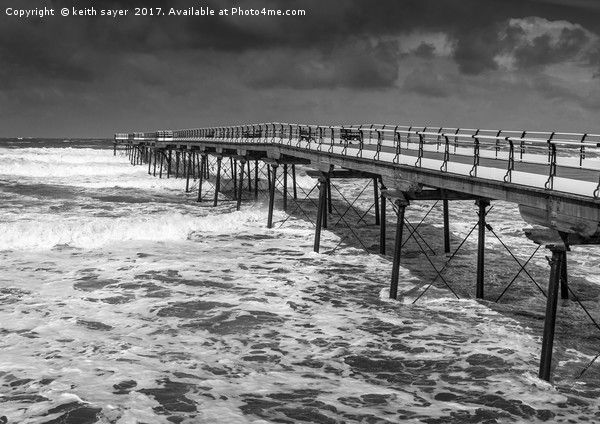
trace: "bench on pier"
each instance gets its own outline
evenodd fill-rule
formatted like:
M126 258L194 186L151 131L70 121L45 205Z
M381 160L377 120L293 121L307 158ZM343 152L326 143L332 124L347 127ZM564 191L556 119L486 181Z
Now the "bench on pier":
M300 142L301 141L305 141L309 142L314 141L313 135L312 134L310 128L300 128L299 133Z
M362 143L363 139L363 135L361 130L357 129L345 128L341 128L340 131L340 143L341 143L345 142L350 144L354 141L361 143Z
M254 129L256 130L246 131L242 131L242 134L241 134L243 138L258 138L262 137L262 129Z

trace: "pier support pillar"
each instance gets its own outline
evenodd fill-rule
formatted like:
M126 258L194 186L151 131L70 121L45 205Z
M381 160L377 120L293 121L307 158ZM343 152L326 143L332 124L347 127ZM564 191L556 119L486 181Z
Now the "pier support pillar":
M206 155L201 155L200 162L200 169L198 175L199 186L198 187L198 195L197 202L202 202L202 188L205 172L204 168L206 167L207 158Z
M147 153L148 169L148 175L152 175L151 174L152 157L153 155L149 148L148 147Z
M315 232L314 247L314 252L318 253L320 249L320 243L321 229L324 223L324 219L327 214L327 187L328 179L321 177L319 180L319 200L317 210L317 216Z
M254 168L255 173L254 180L255 178L254 187L254 192L255 198L258 198L259 178L259 161L257 160L255 160L255 170Z
M288 188L288 164L284 164L283 175L283 209L286 213L287 212L287 208Z
M206 156L205 166L204 169L205 173L204 177L207 181L210 177L210 164L208 155L204 155Z
M292 164L292 174L293 192L293 196L294 200L297 200L297 190L296 173L296 169L295 164Z
M381 193L380 200L381 204L380 205L381 212L380 213L380 254L385 256L386 252L386 197ZM380 186L380 190L386 190L380 177L379 181L381 185Z
M392 269L392 273L389 297L393 299L397 299L399 276L399 272L401 257L401 250L403 234L404 220L405 210L409 203L406 199L396 199L395 203L398 207L396 233Z
M198 153L199 154L196 154L195 167L195 171L197 174L199 179L201 173L203 172L202 167L202 155Z
M443 215L444 237L444 251L446 254L450 253L450 241L449 218L449 202L447 199L443 199Z
M561 264L562 262L560 279L561 283L561 299L569 299L568 281L567 260L567 252L566 250L562 252L562 255Z
M194 182L195 180L196 182L196 174L195 176L196 168L197 154L193 152L190 152L191 164L191 174Z
M191 151L188 155L187 160L187 166L184 165L184 170L186 174L186 193L189 193L189 187L190 177L192 169L192 154ZM184 162L185 160L185 153L184 155Z
M156 177L156 173L157 159L158 150L156 149L154 149L153 154L154 158L153 159L154 164L153 165L153 176Z
M220 189L221 169L222 157L218 155L217 159L216 180L215 186L214 199L213 206L217 206L218 200L218 196Z
M170 176L172 169L172 150L169 149L168 151L168 155L167 174L167 178L170 178Z
M561 272L564 249L551 247L552 256L549 260L550 266L550 274L547 295L547 300L544 329L539 374L539 378L550 382L551 367L552 363L552 355L556 318L559 283Z
M251 166L250 161L251 160L247 161L247 167L248 185L248 190L251 194L252 190L252 185Z
M231 177L233 184L233 194L234 200L237 200L237 191L238 193L237 186L237 160L234 160L231 156L230 159L230 167Z
M274 199L275 195L276 177L277 170L278 164L271 164L270 170L272 167L272 171L269 174L269 199L268 220L267 227L272 229L273 219Z
M328 205L327 209L329 214L333 214L332 198L331 185L331 181L329 177L327 179L327 205ZM327 228L327 216L325 216L325 221L324 228Z
M322 228L328 228L328 215L333 213L332 203L331 186L331 180L328 174L325 178L325 187L324 202L322 221Z
M241 159L240 161L239 172L239 179L238 190L237 201L236 210L240 211L242 198L243 184L245 161L245 159Z
M160 151L159 150L160 158L159 176L159 178L162 178L163 166L164 156L165 156L164 152Z
M490 205L490 201L486 199L481 199L476 201L476 203L479 207L478 240L477 271L476 298L480 299L484 299L484 275L485 253L485 238L486 224L485 220L486 214L486 208Z
M374 197L375 213L375 225L380 225L380 211L378 206L379 200L378 182L378 178L373 178Z

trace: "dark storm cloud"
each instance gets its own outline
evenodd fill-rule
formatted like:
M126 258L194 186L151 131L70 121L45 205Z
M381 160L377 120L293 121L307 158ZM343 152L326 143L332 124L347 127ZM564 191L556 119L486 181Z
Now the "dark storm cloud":
M497 69L497 63L494 59L501 50L500 40L497 30L488 31L476 30L468 34L461 34L461 36L456 38L455 48L453 57L462 73L471 75L480 74L486 71Z
M475 75L497 69L496 55L507 49L506 42L500 36L501 27L511 18L537 16L547 19L575 19L581 7L590 6L590 12L585 14L585 23L596 27L600 21L593 2L578 1L575 9L567 1L499 0L346 0L324 2L320 0L293 0L289 1L263 0L246 1L208 0L201 3L183 0L53 0L47 3L39 2L38 7L49 4L56 8L65 7L126 8L132 11L135 6L168 8L207 7L216 10L235 6L250 9L305 9L308 16L296 17L216 17L212 18L134 17L112 19L84 18L57 18L14 22L3 15L0 25L0 54L3 64L2 74L9 79L18 73L37 74L50 78L89 81L105 77L107 69L129 64L126 57L141 53L160 59L164 52L194 52L201 58L206 51L230 53L248 57L251 62L243 73L245 82L252 86L288 86L293 88L341 86L363 88L394 86L399 65L397 47L386 42L389 37L409 34L415 31L436 31L446 34L453 46L452 56L462 74ZM531 66L548 60L549 54L563 61L586 35L575 30L565 32L558 46L541 37L529 44L517 46L514 54L520 67ZM425 43L411 54L422 58L433 53ZM272 69L259 64L275 54L282 63L272 63ZM355 47L356 40L369 40L375 47L370 49L359 43Z
M587 53L584 58L588 65L595 69L594 75L595 79L600 77L600 45L596 44L595 46L590 49Z
M53 79L63 79L73 81L89 82L93 80L93 72L88 61L84 59L85 54L76 48L77 40L72 38L68 28L54 25L48 20L33 21L31 25L22 25L20 21L10 20L0 25L0 59L2 63L0 74L5 85L17 79L38 76ZM79 30L75 35L80 35Z
M286 49L282 49L267 53L253 51L243 56L239 64L245 68L243 78L251 86L259 88L274 87L307 88L311 89L318 88L352 87L363 89L375 89L389 87L395 83L398 73L398 47L396 42L374 42L369 39L356 39L349 43L331 47L325 50L314 49L309 51L293 53ZM262 60L253 61L258 55Z
M412 51L413 54L417 57L426 59L430 59L434 57L435 48L436 47L431 44L427 43L421 43L417 48Z
M517 68L525 68L548 65L554 63L559 63L576 57L588 43L590 39L583 29L579 28L562 28L558 34L554 34L547 32L535 37L531 40L527 40L527 35L522 27L514 26L508 26L505 50L514 49L515 64Z
M558 5L566 6L570 8L578 8L592 10L600 10L600 3L596 0L533 0L542 3Z

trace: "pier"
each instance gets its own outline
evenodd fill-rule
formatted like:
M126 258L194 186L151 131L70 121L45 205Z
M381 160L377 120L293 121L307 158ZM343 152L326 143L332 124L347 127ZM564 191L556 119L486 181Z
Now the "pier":
M125 148L133 164L147 164L149 175L186 178L186 190L190 191L190 178L199 180L197 201L206 201L206 193L202 193L202 181L209 177L209 161L213 161L214 188L211 201L216 206L226 181L239 209L245 192L257 198L260 192L268 192L269 204L267 226L272 227L277 184L283 187L283 206L287 208L288 195L296 199L295 168L299 164L310 168L309 175L318 181L314 250L319 253L321 229L327 227L327 217L332 208L332 181L349 178L362 179L373 185L373 201L376 225L380 227L379 254L386 254L386 204L391 203L397 215L389 298L398 299L399 270L402 262L402 242L406 225L404 215L411 203L428 200L443 201L444 244L446 253L450 253L450 224L448 214L449 202L457 200L473 200L473 214L477 216L477 245L476 298L485 299L485 248L486 232L493 231L486 221L486 215L494 201L504 201L518 205L521 216L532 227L524 230L526 237L536 244L548 248L550 269L546 294L546 309L539 372L539 378L550 381L558 297L569 297L567 262L570 246L600 244L600 134L492 130L367 124L363 125L326 126L278 123L115 134L114 149Z

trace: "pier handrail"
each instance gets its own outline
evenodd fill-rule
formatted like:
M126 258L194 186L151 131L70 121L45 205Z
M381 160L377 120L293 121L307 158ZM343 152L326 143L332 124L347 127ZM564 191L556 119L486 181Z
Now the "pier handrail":
M439 168L442 172L463 174L476 178L499 178L485 173L490 160L495 160L494 168L505 172L501 180L507 183L525 184L514 177L524 171L515 169L515 163L546 166L546 179L544 183L537 181L535 186L549 190L566 191L553 184L557 178L557 168L567 168L598 172L594 184L578 194L598 199L600 195L600 134L559 132L526 131L375 124L323 125L272 122L254 124L135 133L115 133L115 142L177 143L182 141L242 144L277 144L299 149L315 150L326 153L425 168ZM462 157L462 162L452 159ZM507 164L503 167L499 165L503 162Z

